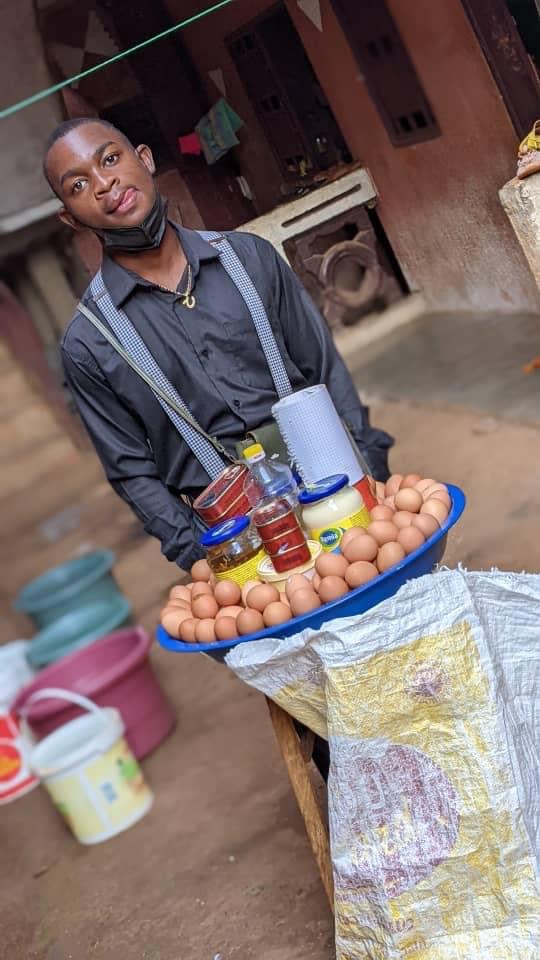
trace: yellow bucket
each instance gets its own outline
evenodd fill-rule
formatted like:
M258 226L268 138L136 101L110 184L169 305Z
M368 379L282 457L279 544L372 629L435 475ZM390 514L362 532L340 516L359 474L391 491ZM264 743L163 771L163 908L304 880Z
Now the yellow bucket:
M124 737L124 725L120 712L113 707L101 708L85 697L66 690L51 688L38 691L27 701L26 707L40 699L50 698L67 700L87 710L86 714L66 723L36 745L30 754L29 765L42 782L56 807L78 840L83 844L95 844L106 840L131 826L144 816L153 803L153 795L145 782L142 772Z

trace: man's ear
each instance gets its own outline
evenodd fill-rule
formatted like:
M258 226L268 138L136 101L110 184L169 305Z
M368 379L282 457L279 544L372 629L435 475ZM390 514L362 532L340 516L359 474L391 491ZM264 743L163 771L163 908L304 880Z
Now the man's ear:
M137 147L135 151L141 161L151 175L154 175L156 171L156 167L151 149L146 144L142 144Z
M58 212L58 216L60 220L76 232L80 232L85 229L79 222L64 206Z

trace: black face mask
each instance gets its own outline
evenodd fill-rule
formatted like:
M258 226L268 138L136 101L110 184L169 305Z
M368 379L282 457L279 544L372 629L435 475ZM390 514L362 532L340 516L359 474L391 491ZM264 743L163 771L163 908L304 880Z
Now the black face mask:
M156 191L153 207L140 225L132 227L103 229L92 228L94 233L101 239L105 251L109 253L121 252L130 253L136 253L155 249L159 247L163 239L167 223L167 201Z

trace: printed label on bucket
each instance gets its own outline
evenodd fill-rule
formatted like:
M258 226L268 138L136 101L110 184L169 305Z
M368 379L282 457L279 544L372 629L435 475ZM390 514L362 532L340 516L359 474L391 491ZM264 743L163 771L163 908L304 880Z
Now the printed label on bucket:
M341 518L335 526L328 526L311 530L310 537L320 543L324 552L335 552L339 554L341 541L346 530L353 527L368 527L371 521L370 514L364 505L360 510L346 518Z
M26 760L28 745L20 733L18 722L12 714L0 716L0 804L9 802L26 793L38 784L38 779L31 773Z
M120 739L105 753L74 773L45 783L55 805L76 837L83 843L91 843L118 833L144 813L152 801L152 795L144 780L141 770L124 739Z

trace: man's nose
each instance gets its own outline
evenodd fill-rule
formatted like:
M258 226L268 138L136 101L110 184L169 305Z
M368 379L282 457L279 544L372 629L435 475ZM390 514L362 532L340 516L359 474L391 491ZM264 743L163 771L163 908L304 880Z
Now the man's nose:
M95 194L98 198L104 194L108 193L117 182L117 177L114 172L102 169L101 169L94 173Z

